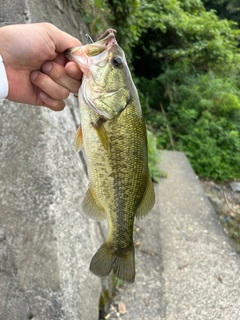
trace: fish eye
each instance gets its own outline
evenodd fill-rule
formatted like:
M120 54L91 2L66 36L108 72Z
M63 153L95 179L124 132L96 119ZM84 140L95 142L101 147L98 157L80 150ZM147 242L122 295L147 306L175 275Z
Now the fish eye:
M113 57L112 62L113 66L117 68L118 68L122 67L123 63L122 59L118 56L114 56L116 57Z

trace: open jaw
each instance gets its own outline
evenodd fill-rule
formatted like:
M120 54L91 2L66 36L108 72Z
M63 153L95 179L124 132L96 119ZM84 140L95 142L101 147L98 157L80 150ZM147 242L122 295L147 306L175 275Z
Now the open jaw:
M84 74L89 68L87 67L93 64L97 64L106 59L106 55L113 46L117 43L114 32L110 32L102 39L101 39L94 43L82 46L71 48L65 51L65 54L68 60L74 61L79 64L79 65L82 70Z

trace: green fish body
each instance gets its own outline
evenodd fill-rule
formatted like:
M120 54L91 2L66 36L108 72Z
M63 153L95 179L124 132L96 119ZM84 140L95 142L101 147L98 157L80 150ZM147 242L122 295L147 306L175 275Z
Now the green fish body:
M134 282L135 276L135 267L133 237L134 218L144 217L152 208L155 200L153 184L148 169L148 160L146 130L138 95L129 70L127 64L123 50L118 46L113 32L106 32L107 36L95 43L84 46L67 55L69 59L76 61L84 72L83 80L79 93L81 124L76 136L77 149L84 146L88 169L90 185L82 204L83 211L89 216L96 219L108 219L108 235L105 242L93 257L89 269L95 274L102 277L109 275L112 269L115 275L120 279L130 282Z

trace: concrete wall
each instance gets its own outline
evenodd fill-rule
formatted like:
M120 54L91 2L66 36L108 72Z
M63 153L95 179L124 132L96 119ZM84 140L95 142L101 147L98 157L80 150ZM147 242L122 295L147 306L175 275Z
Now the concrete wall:
M89 272L89 262L102 241L97 223L88 219L80 210L80 204L87 187L88 181L84 166L79 156L73 150L73 141L77 123L77 99L71 96L67 101L67 107L61 112L57 113L45 108L13 103L6 100L0 101L0 320L24 320L28 319L47 320L54 319L59 320L98 319L98 303L101 290L101 281ZM19 23L50 22L83 41L86 28L78 11L74 0L39 1L35 0L0 1L0 25Z

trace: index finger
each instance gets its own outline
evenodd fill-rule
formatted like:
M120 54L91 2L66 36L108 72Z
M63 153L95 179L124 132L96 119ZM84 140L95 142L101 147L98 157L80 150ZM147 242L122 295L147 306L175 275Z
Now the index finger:
M47 32L49 36L53 41L57 52L63 52L70 47L81 46L82 44L78 39L63 31L51 24L49 24L49 29L48 27Z
M67 60L64 53L60 53L56 55L58 56L53 60L52 61L62 66L66 66L65 65L67 62Z
M81 79L83 74L80 68L75 62L71 61L67 62L65 66L65 70L66 74L72 78L77 79L75 80L79 80Z

